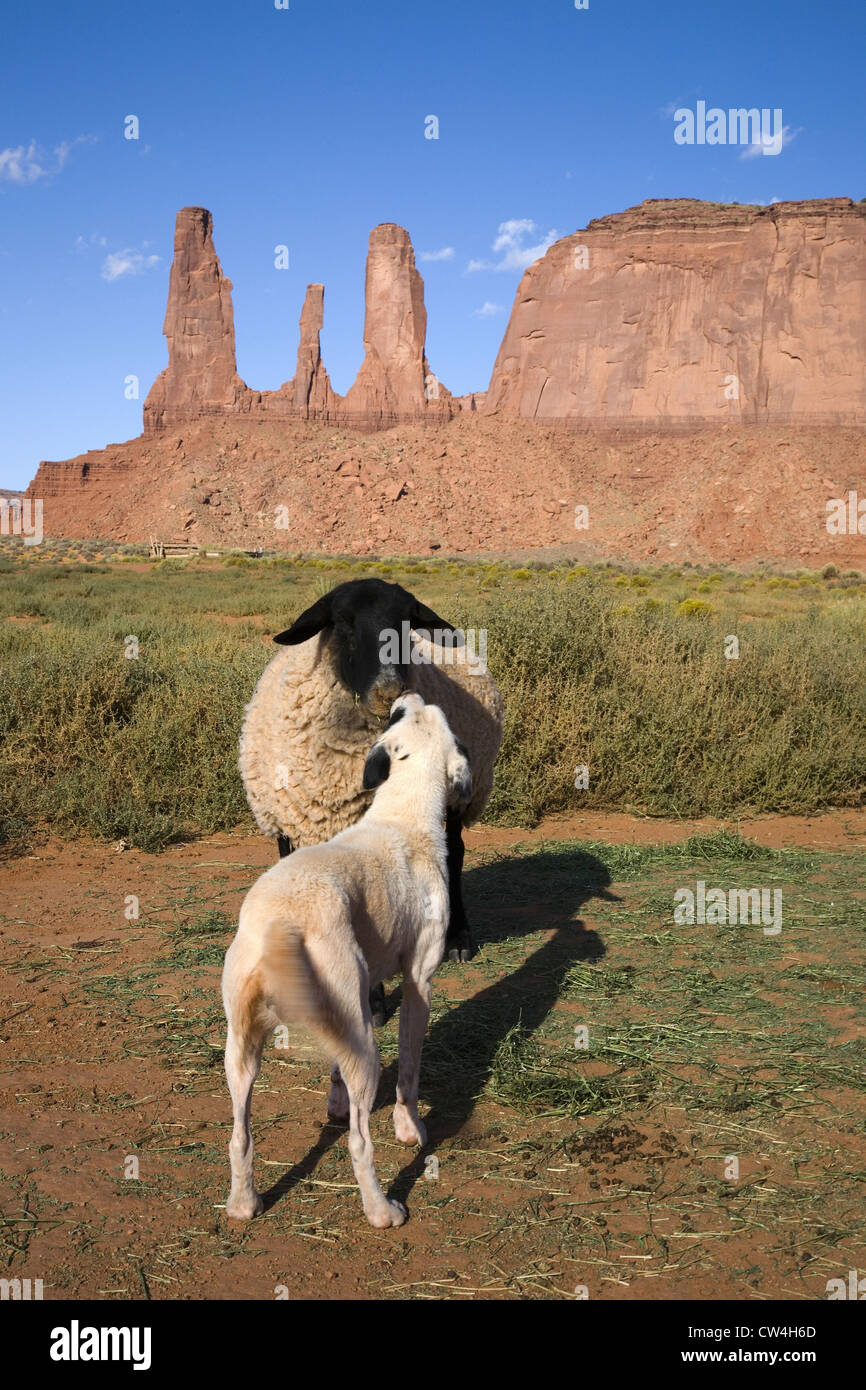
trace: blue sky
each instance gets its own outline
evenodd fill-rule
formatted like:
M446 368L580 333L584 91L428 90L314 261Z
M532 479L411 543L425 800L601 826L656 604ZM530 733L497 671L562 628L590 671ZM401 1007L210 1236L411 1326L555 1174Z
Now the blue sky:
M840 0L702 5L595 0L579 11L572 0L364 0L293 0L281 11L269 0L72 4L46 0L6 9L0 92L0 332L2 343L0 486L25 487L41 458L63 458L138 434L144 395L168 358L161 333L176 210L192 203L211 208L222 267L233 283L239 372L256 389L274 388L294 374L298 318L307 282L325 282L324 358L334 386L345 392L362 360L363 280L370 227L391 220L409 228L426 286L429 358L436 374L455 394L486 387L523 265L550 240L652 196L747 201L865 194L863 87L866 27L863 6ZM677 145L673 110L707 106L781 108L787 135L780 154L766 155L730 145ZM132 373L141 379L141 400L125 400L124 381ZM274 269L274 247L289 246L290 269ZM139 140L123 139L126 116L139 117ZM439 139L425 139L425 117L439 117Z

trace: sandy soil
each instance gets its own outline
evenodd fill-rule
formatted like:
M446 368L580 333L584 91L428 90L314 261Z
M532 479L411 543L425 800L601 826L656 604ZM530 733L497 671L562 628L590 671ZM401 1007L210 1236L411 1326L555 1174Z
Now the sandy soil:
M154 856L87 842L64 844L49 838L34 854L0 864L0 950L4 963L0 1018L6 1076L0 1094L3 1181L0 1261L5 1276L43 1277L46 1298L273 1298L283 1287L291 1298L572 1298L583 1283L599 1298L821 1297L826 1271L802 1274L800 1256L779 1257L781 1233L758 1225L726 1236L723 1261L713 1266L687 1255L698 1233L674 1208L651 1205L654 1190L675 1193L702 1168L709 1179L718 1167L718 1139L680 1113L649 1111L601 1123L526 1119L484 1097L454 1112L434 1103L429 1136L440 1166L437 1180L425 1181L422 1156L398 1146L389 1127L395 1068L385 1067L373 1132L383 1183L409 1204L411 1219L400 1231L373 1232L362 1219L341 1127L325 1124L326 1067L303 1040L268 1054L254 1102L259 1174L268 1183L266 1215L248 1227L226 1220L228 1104L221 1068L222 1022L217 987L227 932L186 939L184 923L212 911L235 916L244 890L273 857L271 845L258 837L219 835ZM712 826L596 814L547 822L531 832L479 828L469 835L470 853L571 838L647 843L673 840ZM845 849L866 845L866 812L840 811L806 819L764 817L740 828L764 844ZM436 989L445 1011L512 986L508 970L473 965L442 971ZM557 1239L565 1217L595 1222L594 1232L617 1253L615 1263L590 1260L580 1239ZM780 1171L759 1138L740 1181L759 1183ZM516 908L508 919L515 931L545 927L545 943L557 936L551 918ZM595 934L593 905L568 927L578 945ZM515 991L544 977L531 960L514 975ZM130 894L140 900L141 918L128 918ZM839 1152L851 1147L850 1134L839 1133ZM138 1178L126 1176L131 1158L138 1162ZM712 1244L703 1216L699 1234Z

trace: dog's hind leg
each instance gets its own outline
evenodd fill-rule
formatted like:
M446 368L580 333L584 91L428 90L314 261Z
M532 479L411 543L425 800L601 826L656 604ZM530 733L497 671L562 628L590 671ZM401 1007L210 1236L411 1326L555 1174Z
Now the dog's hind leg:
M403 1225L407 1217L407 1210L401 1203L387 1199L381 1188L374 1164L374 1153L370 1130L370 1114L375 1100L380 1071L380 1060L371 1022L366 1019L363 1033L354 1037L355 1048L342 1050L337 1059L343 1081L348 1092L350 1129L348 1142L355 1175L360 1190L365 1213L371 1225L378 1228Z
M228 1030L225 1057L225 1068L233 1105L234 1125L229 1147L232 1179L230 1192L226 1205L226 1215L236 1219L249 1219L263 1211L263 1204L253 1182L253 1144L250 1121L252 1091L259 1072L267 1028L258 1020L256 1007L250 1008L248 992L245 988L229 1007Z
M351 931L351 919L336 912L322 931L306 936L305 947L312 976L317 981L318 1005L308 1014L309 1025L327 1048L348 1095L349 1127L348 1146L365 1213L372 1226L379 1228L402 1225L408 1215L404 1206L385 1197L376 1174L369 1118L375 1102L380 1072L380 1060L369 1009L369 977L366 961Z

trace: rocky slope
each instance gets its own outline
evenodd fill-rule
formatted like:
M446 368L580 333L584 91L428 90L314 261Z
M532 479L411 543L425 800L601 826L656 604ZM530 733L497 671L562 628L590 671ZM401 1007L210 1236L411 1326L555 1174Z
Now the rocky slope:
M826 501L856 488L866 496L862 430L723 426L695 432L574 431L478 414L461 414L435 428L416 423L373 434L305 421L235 419L198 421L177 432L148 436L64 463L41 466L45 534L140 539L184 539L203 544L356 554L505 553L642 560L817 565L827 561L866 569L866 535L827 535ZM588 508L588 529L575 529L577 506Z

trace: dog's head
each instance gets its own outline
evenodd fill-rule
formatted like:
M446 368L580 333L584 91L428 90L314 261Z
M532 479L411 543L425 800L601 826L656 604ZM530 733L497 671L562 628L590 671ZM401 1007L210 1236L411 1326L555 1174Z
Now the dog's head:
M277 634L273 640L281 645L298 645L323 632L331 646L336 670L342 686L364 704L371 714L380 717L386 714L391 703L409 685L408 631L453 632L453 627L401 586L370 578L342 583L321 598L297 618L290 628Z
M447 804L457 806L467 805L471 797L472 787L471 770L467 750L456 739L441 709L434 705L427 705L418 693L406 693L395 700L392 706L388 727L373 745L365 763L363 785L366 790L375 790L387 780L420 775L434 775L439 768L445 780Z

